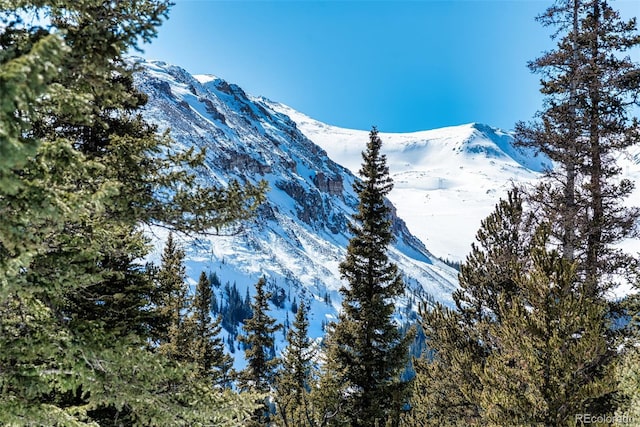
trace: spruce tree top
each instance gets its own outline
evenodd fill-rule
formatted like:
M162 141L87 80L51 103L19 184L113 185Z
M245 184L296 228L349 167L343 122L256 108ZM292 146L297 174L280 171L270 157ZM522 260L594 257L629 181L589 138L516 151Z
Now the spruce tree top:
M364 226L378 226L377 230L363 230L369 232L378 231L382 233L380 243L385 245L391 242L390 222L388 218L389 209L384 202L384 197L392 190L393 185L386 162L386 155L381 154L382 141L379 137L377 128L373 127L369 135L369 140L365 149L362 153L363 162L359 174L363 180L355 182L353 187L359 198L358 212L352 217ZM358 233L353 225L349 227L353 233ZM374 223L367 223L375 218Z

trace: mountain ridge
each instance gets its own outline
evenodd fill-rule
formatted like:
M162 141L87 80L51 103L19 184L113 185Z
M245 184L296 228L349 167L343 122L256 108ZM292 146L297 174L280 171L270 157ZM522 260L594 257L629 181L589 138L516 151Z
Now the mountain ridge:
M526 184L536 182L544 170L551 166L551 162L543 156L537 155L531 150L515 148L512 133L479 123L470 123L437 129L406 133L380 133L395 187L389 196L411 231L439 257L458 262L464 261L482 220L490 213L498 199L507 192L512 183ZM291 117L306 136L327 151L329 156L355 173L359 166L355 160L363 146L361 141L364 131L340 128L319 122L287 106L261 98L260 101Z
M158 61L135 60L138 69L135 78L137 87L149 97L143 115L147 121L158 126L159 131L169 131L177 149L205 149L204 169L197 171L197 179L204 183L224 185L233 179L255 183L265 179L271 188L256 220L245 226L241 234L230 236L181 238L187 254L186 265L192 287L201 270L237 286L240 294L250 293L259 277L266 276L269 291L287 296L281 307L274 307L278 319L284 324L294 300L306 296L311 302L311 337L323 336L323 325L336 318L341 298L339 291L343 284L337 267L344 257L350 236L347 225L359 202L352 186L357 177L347 169L331 160L324 149L315 144L300 132L295 122L286 115L252 99L238 86L212 76L196 78L181 68ZM434 256L409 230L394 207L392 213L395 242L388 253L404 274L408 292L397 301L399 322L414 320L419 300L436 300L451 306L451 294L457 285L457 272ZM166 234L164 229L147 230L157 248L148 260L157 263ZM219 288L215 296L222 301L226 296Z

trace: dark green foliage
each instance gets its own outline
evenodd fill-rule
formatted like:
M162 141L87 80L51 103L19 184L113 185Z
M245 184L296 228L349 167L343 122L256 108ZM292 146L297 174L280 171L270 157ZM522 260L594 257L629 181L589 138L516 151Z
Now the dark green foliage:
M220 315L214 321L211 317L211 302L213 293L206 274L201 272L190 309L190 314L187 320L187 329L191 334L188 353L191 362L196 365L198 376L219 387L229 387L231 380L234 375L233 368L233 359L225 353L223 341L220 337L221 329L221 319Z
M153 274L139 264L149 250L139 225L159 223L182 230L203 231L248 216L262 198L260 187L231 185L229 190L193 186L193 175L185 170L202 160L192 153L169 153L170 139L159 135L137 115L146 98L133 88L132 68L121 57L139 41L150 41L168 10L168 2L157 0L105 2L96 0L34 2L5 0L0 9L0 64L2 157L0 203L3 219L0 229L1 299L3 322L0 332L0 422L4 425L113 425L116 421L128 425L191 425L196 422L235 422L253 406L244 399L215 392L188 378L186 367L147 349L156 320L150 306L154 287ZM40 19L22 20L36 14ZM237 408L224 407L237 401Z
M262 277L256 284L256 294L251 305L252 316L246 319L243 328L246 335L241 335L238 340L245 345L245 357L247 361L247 368L240 375L240 388L255 390L262 392L268 391L272 383L278 360L271 357L274 345L273 334L280 329L282 325L276 324L276 320L268 315L269 308L268 301L270 297L270 293L265 293L264 288L266 282Z
M544 25L557 27L557 47L531 63L529 68L542 75L542 92L546 97L545 110L539 114L540 120L529 125L517 124L517 137L521 144L533 147L548 155L558 166L548 173L549 180L536 197L541 216L553 222L552 234L566 259L578 259L578 277L589 284L592 292L598 297L611 288L615 273L626 277L631 259L611 246L624 238L631 236L639 211L623 208L622 202L633 190L633 182L620 179L620 170L615 161L621 150L640 142L640 127L630 108L639 101L637 95L640 85L640 66L624 55L628 50L640 45L635 19L624 22L605 0L562 0L547 10L539 19Z
M151 293L152 315L152 322L151 336L152 344L157 347L157 351L174 360L182 360L185 356L184 348L191 338L185 329L184 314L188 306L186 276L184 264L184 251L178 247L171 232L167 239L161 258L161 266L155 271L156 285Z
M308 317L308 306L303 300L297 310L292 327L287 334L288 345L283 352L282 359L282 365L276 379L276 399L278 417L286 427L301 427L315 425L313 421L316 416L310 398L311 391L316 385L317 367L314 362L315 350L308 335L309 322Z
M237 335L237 327L239 323L243 322L252 316L251 302L248 293L243 300L240 295L235 282L232 285L227 282L224 287L219 309L222 316L222 327L230 333L230 334Z
M634 188L634 183L620 177L621 170L615 162L624 150L640 143L640 128L632 107L640 102L637 95L640 88L640 65L626 56L628 51L640 46L640 36L635 18L625 22L606 0L561 0L539 17L542 24L556 28L557 47L531 63L531 69L541 74L542 93L546 96L545 110L539 113L540 120L529 125L519 124L516 129L519 142L545 153L556 162L557 168L547 174L547 179L531 197L543 223L550 223L552 239L550 243L556 246L566 260L577 262L575 289L585 300L609 306L603 317L617 318L619 309L616 303L606 300L611 290L621 282L632 283L637 273L637 259L615 246L624 239L637 236L638 210L625 208L624 201ZM601 330L608 342L609 356L600 360L601 365L593 371L608 375L617 352L617 331L607 328ZM603 396L598 412L612 412L612 396Z
M415 360L416 376L411 413L406 422L411 425L573 425L576 413L604 414L602 405L613 390L613 385L607 334L607 304L590 296L578 279L576 265L554 250L549 250L549 228L540 227L535 236L528 236L523 218L523 207L518 190L510 191L508 201L500 201L495 211L484 221L477 237L478 243L461 268L459 292L454 293L456 311L437 304L432 310L423 310L423 325L429 348L433 351L433 359Z
M208 279L212 286L216 288L220 288L221 286L221 282L218 276L215 272L211 272L208 277Z
M465 326L459 313L438 304L431 311L423 313L423 327L427 342L427 352L412 362L416 373L413 383L410 413L404 418L403 426L464 426L480 424L480 406L477 396L481 390L479 380L473 368L481 365L486 353L477 339L477 333L469 335L470 328Z
M339 413L332 422L343 422L352 426L366 426L383 425L388 422L392 425L397 425L403 402L402 397L407 385L398 379L407 362L410 336L403 337L392 317L395 308L393 299L403 294L404 284L396 265L390 262L387 255L387 248L393 239L388 207L384 197L393 189L385 157L380 151L382 143L374 127L363 156L363 163L360 173L363 180L355 183L354 188L359 197L358 210L350 227L353 236L348 245L346 258L340 265L341 276L350 284L340 290L343 296L342 309L338 321L330 328L327 338L327 355L326 376L339 384L335 392L341 401Z
M280 309L284 309L284 304L286 300L286 293L284 289L275 285L273 287L273 291L271 292L271 296L270 300L273 305Z
M459 271L460 271L461 263L461 262L448 259L449 258L441 259L443 258L439 258L440 260L449 266Z
M245 320L243 327L246 335L239 336L240 343L244 344L247 367L239 373L238 380L239 389L264 393L269 391L274 383L276 369L280 361L274 357L275 350L273 334L283 326L276 324L276 320L268 315L269 308L268 304L271 294L266 293L264 289L266 282L264 278L260 278L256 284L256 294L251 305L252 316ZM271 409L265 400L264 406L254 412L251 425L261 425L268 424L271 417Z
M506 200L501 199L491 214L481 222L481 226L476 235L476 243L472 243L471 252L460 268L459 280L460 286L453 294L455 305L467 325L471 326L486 319L500 323L499 298L510 299L519 292L514 276L516 272L521 271L527 267L529 250L528 231L529 223L524 211L521 189L513 188L508 192Z

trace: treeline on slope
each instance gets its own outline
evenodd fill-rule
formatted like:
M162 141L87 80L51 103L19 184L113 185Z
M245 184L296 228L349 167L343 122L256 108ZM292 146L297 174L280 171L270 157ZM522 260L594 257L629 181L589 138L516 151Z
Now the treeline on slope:
M236 282L226 281L222 286L222 280L215 271L209 271L207 277L214 291L211 300L211 313L221 316L221 327L228 332L226 342L230 351L235 353L239 330L243 323L253 315L251 307L250 287L246 287L243 297ZM292 316L296 314L299 306L298 295L292 295L291 289L286 290L278 284L277 280L270 278L265 278L265 283L269 296L269 301L274 308L285 312L285 317L282 324L285 335L290 326L289 310ZM331 305L331 299L326 289L320 296L326 305ZM302 298L305 298L304 288L298 292Z

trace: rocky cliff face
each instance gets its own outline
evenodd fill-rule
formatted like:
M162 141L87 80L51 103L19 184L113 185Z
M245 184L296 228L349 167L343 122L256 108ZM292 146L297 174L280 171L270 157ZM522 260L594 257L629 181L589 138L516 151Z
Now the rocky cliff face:
M357 198L352 188L356 177L345 168L331 161L324 150L305 137L291 118L271 107L266 100L250 97L237 86L211 76L192 76L181 68L163 63L135 60L140 69L136 77L137 86L150 97L143 115L147 120L158 125L161 131L169 130L178 150L193 147L206 150L206 170L198 175L201 180L223 185L231 179L253 182L266 180L270 187L266 202L255 221L245 226L242 233L234 236L197 238L184 240L188 255L188 273L194 280L202 270L215 273L221 280L235 282L242 292L251 288L260 276L265 276L273 290L286 292L288 302L303 295L312 302L312 334L322 335L321 324L334 317L340 303L339 289L343 284L339 276L338 265L343 258L350 235L347 226L357 206ZM433 257L421 241L411 234L402 220L394 212L393 225L396 241L389 254L399 266L409 286L407 296L398 301L399 317L413 316L418 301L425 298L434 299L449 304L457 282L457 272ZM164 236L162 230L151 230L160 249ZM279 317L285 320L287 307L285 302Z

